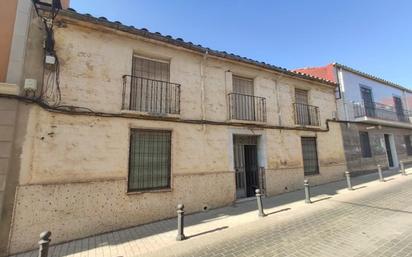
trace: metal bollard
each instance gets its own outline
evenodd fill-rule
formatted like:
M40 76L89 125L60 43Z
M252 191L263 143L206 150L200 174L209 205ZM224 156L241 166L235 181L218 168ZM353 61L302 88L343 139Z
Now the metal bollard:
M39 246L39 250L38 257L46 257L48 256L49 244L51 240L51 238L50 240L51 232L49 231L45 231L40 234L40 241L38 242Z
M312 203L310 199L310 189L309 182L306 178L304 181L305 200L305 203Z
M351 183L351 175L349 171L345 171L346 178L348 190L353 190Z
M262 197L262 195L260 189L256 189L255 192L256 197L257 201L258 209L258 215L259 217L263 217L266 216L266 215L263 210Z
M184 232L184 205L182 204L178 204L177 207L177 220L178 218L177 227L178 233L176 239L177 241L181 241L187 238L185 237Z
M405 172L404 162L402 161L400 161L401 173L403 176L406 176L406 170Z
M377 165L378 169L379 179L381 182L385 182L384 179L382 172L382 170L381 165Z

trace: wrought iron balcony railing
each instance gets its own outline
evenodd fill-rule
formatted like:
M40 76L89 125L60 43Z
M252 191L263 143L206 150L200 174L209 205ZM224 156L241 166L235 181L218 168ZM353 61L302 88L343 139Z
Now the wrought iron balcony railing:
M373 102L369 104L362 103L353 103L354 114L355 118L363 117L367 117L385 120L392 121L406 122L410 122L409 118L410 114L409 110L397 109L392 106Z
M180 85L166 81L162 81L128 75L123 75L123 94L122 109L157 114L180 114Z
M230 119L251 121L266 122L266 99L262 97L257 97L257 96L235 93L229 93L228 96L229 111L229 115Z
M317 106L315 106L304 104L298 103L294 103L295 124L305 126L320 126L319 109Z

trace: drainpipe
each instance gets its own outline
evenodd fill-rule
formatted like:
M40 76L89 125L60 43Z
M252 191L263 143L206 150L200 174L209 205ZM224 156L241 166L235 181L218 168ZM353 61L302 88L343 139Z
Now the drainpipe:
M205 74L205 70L204 66L207 59L208 54L208 50L207 49L203 55L203 57L200 66L201 85L201 119L204 120L206 119L205 114L205 81L206 77Z
M341 99L343 108L343 111L345 116L344 120L348 121L349 120L349 116L347 108L347 105L345 97L345 88L343 80L342 68L338 67L336 67L337 80L340 88Z
M278 118L278 125L281 126L282 124L282 115L280 106L279 91L279 87L278 80L273 80L275 83L275 92L276 102Z

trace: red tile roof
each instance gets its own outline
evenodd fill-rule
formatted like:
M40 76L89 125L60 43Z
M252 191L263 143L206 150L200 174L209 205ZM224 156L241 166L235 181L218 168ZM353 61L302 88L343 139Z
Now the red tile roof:
M328 65L320 67L311 67L296 69L293 71L297 72L325 79L326 80L337 82L336 76L335 73L334 64L328 64Z

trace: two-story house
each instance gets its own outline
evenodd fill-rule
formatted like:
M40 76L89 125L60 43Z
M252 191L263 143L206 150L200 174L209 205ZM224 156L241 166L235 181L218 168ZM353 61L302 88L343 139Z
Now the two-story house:
M384 167L397 168L401 160L406 161L412 158L412 147L411 142L412 128L410 110L412 106L412 90L341 64L335 63L323 67L303 68L296 71L320 77L337 82L339 86L337 93L337 102L338 108L337 119L348 122L342 125L342 132L348 169L355 172L360 171L364 172L375 170L378 163Z
M56 10L40 3L30 14L23 81L17 84L19 89L17 94L1 94L0 102L6 98L18 100L21 134L15 144L20 153L9 163L17 179L8 183L16 188L8 234L7 252L13 253L35 248L39 232L47 229L53 231L53 243L56 243L175 216L175 205L182 202L189 213L231 204L239 199L253 196L256 189L260 188L269 196L302 188L304 178L309 178L311 184L320 184L341 179L346 168L340 124L332 120L337 111L335 98L336 82L290 71L279 67L187 42L182 39L156 33L70 10Z

